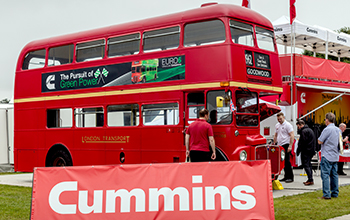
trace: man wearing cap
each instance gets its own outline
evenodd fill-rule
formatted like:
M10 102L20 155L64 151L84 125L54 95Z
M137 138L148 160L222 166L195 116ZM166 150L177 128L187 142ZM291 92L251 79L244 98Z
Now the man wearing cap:
M298 120L296 124L298 128L298 132L300 136L298 143L297 153L298 157L301 152L301 159L303 168L304 168L308 178L309 179L305 182L302 183L307 186L310 185L314 185L314 181L313 178L311 160L312 158L315 153L316 143L316 139L313 130L308 127L303 120Z

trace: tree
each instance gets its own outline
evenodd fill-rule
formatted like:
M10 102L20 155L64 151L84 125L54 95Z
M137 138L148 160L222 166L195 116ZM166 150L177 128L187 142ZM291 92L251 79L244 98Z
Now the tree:
M2 100L1 99L0 103L5 104L5 103L9 103L10 101L11 100L6 98Z

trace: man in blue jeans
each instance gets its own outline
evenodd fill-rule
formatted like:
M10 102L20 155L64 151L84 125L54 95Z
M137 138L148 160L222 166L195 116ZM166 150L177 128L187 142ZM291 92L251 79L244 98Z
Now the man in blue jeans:
M338 148L339 138L341 134L341 130L334 125L335 117L333 113L330 112L326 114L325 123L327 127L323 131L318 139L318 143L321 144L321 165L320 163L321 171L321 177L322 181L323 195L320 199L331 199L331 197L337 198L339 193L338 184L337 162L339 161L339 150Z

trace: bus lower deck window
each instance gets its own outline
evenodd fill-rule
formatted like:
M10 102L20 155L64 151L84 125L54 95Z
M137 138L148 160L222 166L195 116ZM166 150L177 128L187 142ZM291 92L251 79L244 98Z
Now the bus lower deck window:
M107 107L107 125L110 126L138 126L139 124L139 105L137 104L126 104L124 105L112 105Z
M72 127L72 109L70 108L64 108L62 109L48 109L47 112L47 127L50 128L63 128Z
M75 121L76 127L102 127L104 124L104 115L103 108L101 107L94 107L92 108L76 108L74 112L75 117Z
M144 105L142 106L143 124L146 125L177 125L179 122L179 108L178 103L164 103L160 104L152 104Z

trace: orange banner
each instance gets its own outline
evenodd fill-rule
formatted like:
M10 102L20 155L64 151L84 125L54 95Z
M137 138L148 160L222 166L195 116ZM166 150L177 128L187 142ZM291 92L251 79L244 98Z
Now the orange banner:
M105 166L38 168L34 170L32 203L31 210L31 219L138 219L177 219L274 219L274 211L271 178L270 161L239 162L214 162L166 164L131 165Z

